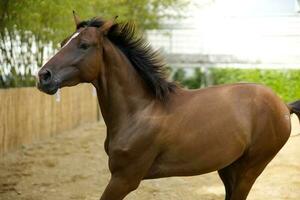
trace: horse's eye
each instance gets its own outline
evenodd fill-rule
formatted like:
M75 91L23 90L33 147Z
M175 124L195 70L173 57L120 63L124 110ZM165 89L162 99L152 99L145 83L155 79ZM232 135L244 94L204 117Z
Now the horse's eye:
M83 44L80 44L79 48L85 50L89 48L89 44L85 43L81 43Z

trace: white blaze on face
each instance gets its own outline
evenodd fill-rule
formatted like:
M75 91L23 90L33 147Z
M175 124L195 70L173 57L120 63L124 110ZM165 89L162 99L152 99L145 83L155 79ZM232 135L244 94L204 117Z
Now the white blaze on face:
M71 41L72 40L77 37L80 33L81 32L77 32L72 35L72 36L65 44L61 49L67 46Z

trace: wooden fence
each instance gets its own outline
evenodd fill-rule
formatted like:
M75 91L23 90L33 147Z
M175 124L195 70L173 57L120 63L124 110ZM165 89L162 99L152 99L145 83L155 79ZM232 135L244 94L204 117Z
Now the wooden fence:
M66 130L69 130L85 122L94 122L99 120L99 112L97 100L97 97L91 85L83 84L75 87L62 89L59 96L50 96L43 93L34 88L26 88L4 89L0 89L0 155L17 148L24 144L28 144L33 142L59 133Z

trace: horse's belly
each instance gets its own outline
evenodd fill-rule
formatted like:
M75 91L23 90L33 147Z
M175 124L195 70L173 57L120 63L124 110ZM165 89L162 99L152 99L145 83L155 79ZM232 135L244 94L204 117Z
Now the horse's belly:
M187 176L203 174L221 169L230 164L239 158L243 154L246 147L244 142L242 142L238 139L234 138L234 136L230 136L225 139L209 141L198 141L195 139L187 143L184 140L177 144L171 145L168 148L168 149L159 155L154 162L146 178L156 178L174 176Z

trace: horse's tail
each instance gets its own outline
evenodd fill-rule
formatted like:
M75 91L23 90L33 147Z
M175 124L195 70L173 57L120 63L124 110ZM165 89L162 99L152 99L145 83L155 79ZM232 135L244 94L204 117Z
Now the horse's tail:
M297 116L300 121L300 100L287 104L288 108L290 112L290 114L294 114L293 113L297 115Z

